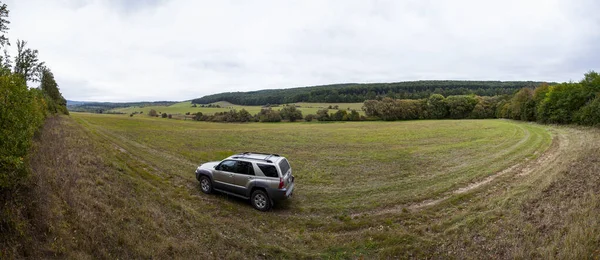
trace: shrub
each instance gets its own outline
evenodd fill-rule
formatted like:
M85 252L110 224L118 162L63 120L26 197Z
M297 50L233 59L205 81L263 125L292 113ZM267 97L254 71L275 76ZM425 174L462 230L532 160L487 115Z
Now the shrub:
M294 122L299 119L302 119L303 117L302 112L299 110L294 106L284 106L280 111L280 112L282 119L287 120L291 121L289 122Z
M600 124L600 95L597 95L595 99L583 107L576 113L574 117L576 123L584 125L589 125L594 126Z
M315 115L311 114L309 114L305 116L304 119L306 122L310 122L314 119Z
M478 102L474 97L470 96L450 96L446 98L446 103L448 107L449 117L455 119L459 119L468 118L473 110L475 106Z
M516 93L513 97L510 102L510 118L517 120L530 121L535 121L535 103L533 97L534 91L529 88L523 88Z
M356 110L352 109L350 113L349 115L348 113L348 120L351 121L360 121L361 119L360 115Z
M157 111L153 109L151 109L148 113L148 115L153 117L157 117L158 115Z
M265 109L261 109L260 113L258 115L260 122L280 122L282 119L279 111L272 110L271 108L267 108Z
M562 84L556 85L549 88L547 93L537 108L538 121L545 123L552 123L567 124L572 122L574 113L586 104L589 98L585 88L580 83L564 83Z
M433 94L426 100L425 111L426 111L425 118L434 119L441 119L446 118L446 117L448 113L448 108L443 95L439 94Z
M478 102L471 113L470 118L480 119L491 118L496 118L496 113L498 104L503 101L504 97L496 96L497 97L478 96L476 98Z
M168 118L171 119L172 117L172 115L170 114L168 114Z
M195 112L193 119L197 121L204 121L202 120L203 118L203 114L201 112L197 112L196 114Z
M334 113L330 115L330 120L335 121L343 121L347 120L347 111L345 110L339 110Z
M328 114L328 109L321 109L323 110L318 110L316 115L315 118L319 121L329 121L330 119L329 112Z
M375 100L367 100L363 103L363 107L362 108L366 115L369 116L376 116L376 117L380 116L377 112L377 108L376 108L379 101Z
M0 189L3 188L11 187L27 175L27 156L31 143L34 134L43 123L46 114L47 108L43 92L38 89L29 89L22 77L14 74L3 73L0 78L0 115Z
M248 111L242 108L238 113L237 119L238 117L239 122L247 122L252 121L253 117Z
M165 113L160 116L163 118L167 118L167 114Z

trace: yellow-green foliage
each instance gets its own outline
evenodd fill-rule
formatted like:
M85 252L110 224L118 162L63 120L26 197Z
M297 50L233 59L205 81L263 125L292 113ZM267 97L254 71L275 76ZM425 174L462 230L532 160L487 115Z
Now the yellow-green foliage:
M37 89L29 89L22 77L9 73L4 73L0 78L0 183L0 188L9 187L25 175L27 171L26 162L27 153L31 144L32 138L35 132L41 125L45 117L46 109L46 103L41 91Z

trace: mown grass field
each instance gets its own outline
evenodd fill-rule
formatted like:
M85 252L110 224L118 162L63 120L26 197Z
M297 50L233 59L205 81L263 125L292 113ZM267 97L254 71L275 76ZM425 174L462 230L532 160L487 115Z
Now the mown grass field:
M87 256L114 258L303 258L432 258L583 258L598 255L600 199L595 190L600 190L597 158L589 155L600 150L598 130L548 126L504 120L453 120L390 122L301 123L272 123L225 124L124 116L72 113L71 118L60 118L46 128L40 146L57 149L55 155L41 150L36 158L54 163L36 171L36 177L42 173L58 180L50 193L53 216L49 223L53 240L39 247L54 255L79 258ZM247 201L222 195L202 194L192 172L199 163L220 159L241 151L277 152L290 160L297 183L293 199L277 205L272 211L265 213L254 210Z
M219 105L221 108L211 107L192 107L191 101L185 101L169 106L160 106L130 107L113 109L111 112L118 112L130 114L136 112L144 112L146 115L151 109L155 109L158 112L170 114L186 114L188 111L191 114L201 112L204 114L213 114L217 112L223 112L233 110L233 109L238 110L245 109L253 115L259 113L261 109L261 106L245 106L232 104L228 102L217 102L212 105ZM353 109L359 111L360 115L364 115L362 108L363 103L305 103L301 102L288 105L296 105L302 111L303 115L314 114L321 109L326 109L330 106L334 107L337 105L339 109L347 109L345 110ZM338 109L330 109L329 113L334 113ZM282 108L282 106L277 106L272 108L276 110Z

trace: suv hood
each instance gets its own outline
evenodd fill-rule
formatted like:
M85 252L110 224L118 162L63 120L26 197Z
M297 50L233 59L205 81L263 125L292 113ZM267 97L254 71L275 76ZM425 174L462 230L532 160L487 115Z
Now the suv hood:
M214 161L212 162L208 162L203 164L198 167L200 169L212 169L210 170L215 169L213 168L221 162L219 161Z

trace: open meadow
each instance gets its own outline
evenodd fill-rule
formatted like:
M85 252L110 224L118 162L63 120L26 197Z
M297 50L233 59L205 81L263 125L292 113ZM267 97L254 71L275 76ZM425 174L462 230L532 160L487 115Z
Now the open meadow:
M248 106L232 104L231 103L222 101L213 103L211 105L220 107L202 107L198 105L195 107L192 106L191 101L185 101L168 106L147 106L141 107L133 106L129 107L112 109L110 112L114 112L130 114L136 112L142 112L146 114L152 109L162 113L183 115L187 113L193 114L199 112L210 115L219 112L226 112L232 110L239 110L244 109L253 115L259 113L262 107L260 106ZM336 106L340 109L350 110L353 109L364 115L362 109L363 103L308 103L301 102L290 104L296 106L302 111L303 115L316 114L319 109L328 109L330 105L332 108ZM280 104L279 106L274 106L271 108L277 110L283 108ZM339 109L329 109L329 113L334 113Z
M39 247L55 255L79 258L86 256L113 258L265 258L456 257L531 257L546 258L572 256L586 257L596 253L600 223L596 217L600 210L598 195L590 192L600 185L587 181L598 168L590 154L598 154L600 134L594 129L549 126L505 120L430 120L397 122L279 123L228 124L175 120L137 116L72 113L71 118L59 117L48 121L42 135L40 147L33 159L34 177L44 173L47 183L39 187L52 215L48 225L55 239ZM254 210L247 201L220 194L203 195L194 174L195 167L203 162L217 160L242 151L277 152L289 159L296 177L296 187L293 198L265 213Z

